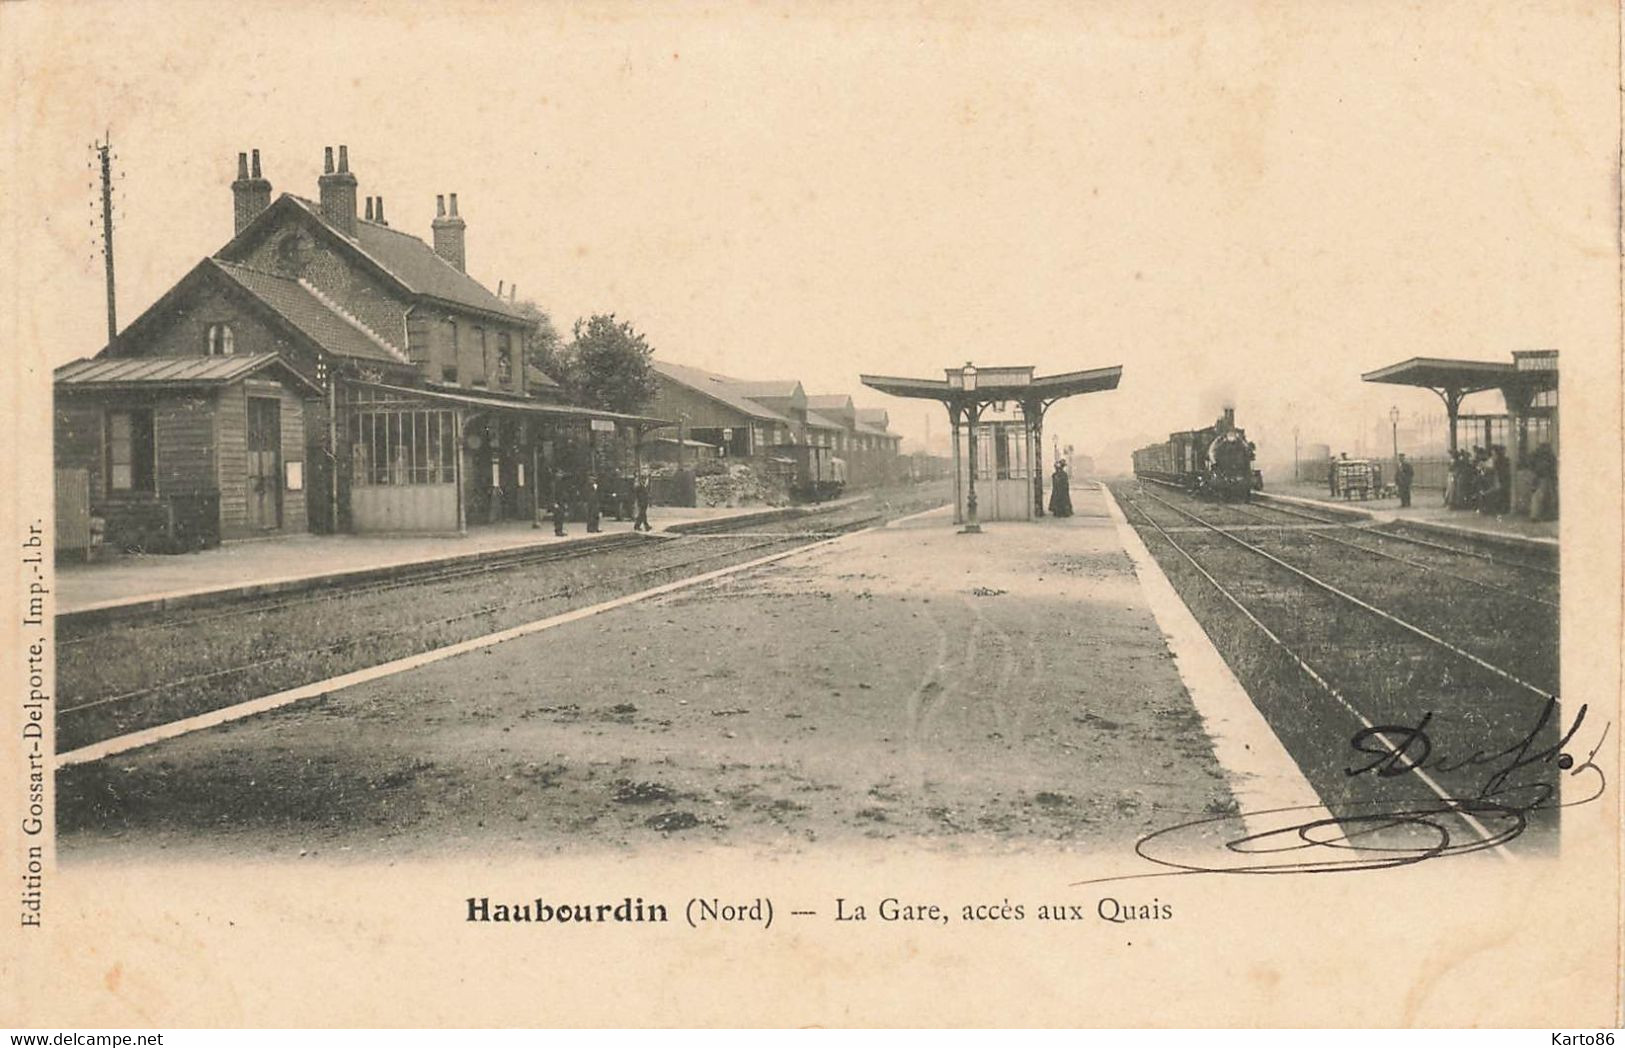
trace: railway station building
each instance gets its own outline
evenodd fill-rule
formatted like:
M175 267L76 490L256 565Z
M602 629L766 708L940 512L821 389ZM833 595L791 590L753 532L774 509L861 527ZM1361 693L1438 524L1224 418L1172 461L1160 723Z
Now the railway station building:
M466 222L455 193L437 196L429 242L390 226L381 197L367 197L360 211L346 147L327 148L316 200L285 192L274 200L257 152L240 155L232 192L233 235L89 360L66 365L55 374L59 502L105 519L109 541L143 530L181 508L205 506L201 541L301 531L449 533L479 524L529 518L551 501L555 470L571 485L635 448L661 420L564 405L556 382L524 361L535 322L467 274Z

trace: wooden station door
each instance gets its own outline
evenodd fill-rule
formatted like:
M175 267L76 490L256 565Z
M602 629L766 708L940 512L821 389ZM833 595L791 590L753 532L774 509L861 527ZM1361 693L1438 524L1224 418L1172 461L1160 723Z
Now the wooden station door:
M248 408L247 449L247 515L249 527L266 530L282 527L281 439L280 402L276 399L250 396L247 400Z

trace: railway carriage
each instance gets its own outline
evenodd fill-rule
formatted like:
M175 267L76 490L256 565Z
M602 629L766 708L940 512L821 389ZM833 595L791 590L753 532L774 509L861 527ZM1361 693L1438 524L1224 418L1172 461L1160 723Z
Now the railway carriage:
M1134 472L1137 477L1178 485L1200 495L1225 500L1247 500L1251 491L1263 488L1261 473L1253 468L1255 449L1243 430L1234 426L1234 409L1227 408L1215 425L1199 430L1172 433L1166 442L1141 448L1132 453Z

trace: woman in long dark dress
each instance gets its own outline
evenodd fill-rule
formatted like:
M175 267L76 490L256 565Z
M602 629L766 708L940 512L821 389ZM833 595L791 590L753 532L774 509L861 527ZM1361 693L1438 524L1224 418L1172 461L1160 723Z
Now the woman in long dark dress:
M1069 517L1074 514L1070 495L1070 484L1065 462L1061 461L1056 464L1051 480L1051 494L1049 502L1049 512L1054 517Z

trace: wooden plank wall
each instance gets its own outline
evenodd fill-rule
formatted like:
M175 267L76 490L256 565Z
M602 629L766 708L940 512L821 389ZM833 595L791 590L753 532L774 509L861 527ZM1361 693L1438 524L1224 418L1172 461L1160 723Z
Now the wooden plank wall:
M247 407L245 386L239 382L218 393L214 440L216 451L216 483L220 492L221 533L223 538L240 537L248 533L246 501L247 491Z

